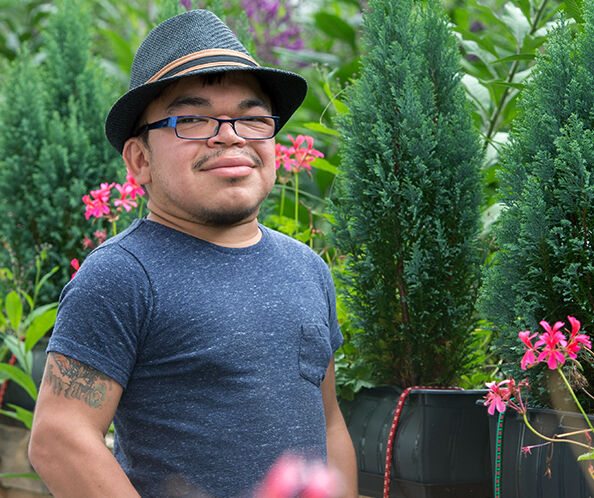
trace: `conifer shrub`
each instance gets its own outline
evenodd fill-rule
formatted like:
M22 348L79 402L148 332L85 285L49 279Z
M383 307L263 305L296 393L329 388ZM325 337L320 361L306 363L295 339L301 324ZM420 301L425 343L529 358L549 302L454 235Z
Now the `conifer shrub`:
M342 136L338 199L334 207L336 246L346 255L344 273L345 298L357 333L353 339L363 360L371 367L379 381L404 387L415 385L448 385L456 382L470 367L473 354L473 331L476 325L475 304L480 277L480 261L478 249L481 147L479 139L472 127L470 112L460 80L460 60L456 41L449 29L447 19L437 1L417 2L410 0L371 0L363 22L364 47L359 76L346 95L347 112L337 123Z
M104 118L117 93L96 60L90 57L91 19L81 0L62 0L56 12L50 16L42 47L35 56L25 50L13 61L5 63L0 80L0 114L2 118L0 133L0 235L10 246L22 265L34 260L37 247L50 243L48 266L59 265L60 271L48 286L48 300L55 300L60 289L70 278L70 260L80 256L84 235L92 233L92 222L85 220L82 196L102 182L118 180L125 177L125 168L118 154L108 143L104 134Z
M502 153L501 199L505 206L494 232L498 252L492 266L488 268L479 306L485 317L491 321L498 336L496 343L506 374L518 378L530 377L531 397L535 405L551 405L550 392L566 392L551 387L545 369L536 367L524 372L520 370L520 360L524 351L517 334L523 330L540 331L539 322L545 320L551 323L562 321L568 325L567 315L574 316L582 323L582 330L591 335L594 330L594 112L594 2L585 2L583 31L578 36L570 25L563 23L552 33L545 53L539 57L532 79L524 91L519 105L521 112L514 122L509 145ZM569 373L572 379L594 379L592 364L583 364L584 372L574 368ZM593 408L594 404L583 397L584 404Z

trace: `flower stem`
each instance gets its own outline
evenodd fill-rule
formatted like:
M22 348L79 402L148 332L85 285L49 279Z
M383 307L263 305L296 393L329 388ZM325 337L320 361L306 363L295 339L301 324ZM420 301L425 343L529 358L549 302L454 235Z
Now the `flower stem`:
M281 190L281 197L279 211L279 216L282 216L284 211L285 198L285 194L286 184L283 183Z
M294 176L295 182L295 222L298 226L299 220L299 174L297 171Z
M560 367L557 367L557 370L563 380L569 391L576 405L584 417L591 431L594 432L594 428L591 423L590 420L582 407L575 394L570 384L565 376L562 371Z
M543 439L552 443L560 442L571 443L585 448L591 451L591 446L582 443L574 440L562 439L550 438L540 433L535 429L531 425L528 420L527 415L527 411L523 412L523 417L525 425L527 426L529 430L542 439Z

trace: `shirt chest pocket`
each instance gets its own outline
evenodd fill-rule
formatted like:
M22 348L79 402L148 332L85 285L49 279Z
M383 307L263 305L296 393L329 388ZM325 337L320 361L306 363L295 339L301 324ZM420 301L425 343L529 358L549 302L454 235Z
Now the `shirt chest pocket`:
M299 371L301 376L319 387L326 374L327 369L331 359L332 353L329 337L329 330L327 326L323 324L302 324L299 351Z

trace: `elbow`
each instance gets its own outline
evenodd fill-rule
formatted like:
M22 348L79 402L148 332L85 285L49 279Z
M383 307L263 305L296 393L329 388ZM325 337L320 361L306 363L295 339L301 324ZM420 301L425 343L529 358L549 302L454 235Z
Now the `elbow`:
M31 434L28 447L28 457L31 464L37 473L41 475L43 474L44 464L51 461L52 458L51 445L50 439L46 431L40 427L35 427Z

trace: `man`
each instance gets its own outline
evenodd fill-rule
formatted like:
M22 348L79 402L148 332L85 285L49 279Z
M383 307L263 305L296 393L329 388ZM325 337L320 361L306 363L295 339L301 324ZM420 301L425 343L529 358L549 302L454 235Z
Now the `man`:
M33 465L55 496L116 497L141 496L251 496L273 463L287 452L314 459L325 459L340 471L347 482L345 496L356 496L356 466L352 444L336 401L332 356L342 340L337 324L334 291L330 274L322 260L304 245L257 224L258 209L275 182L274 136L300 104L306 94L306 82L296 74L258 66L229 29L209 11L192 11L166 20L150 33L137 51L132 69L130 90L115 103L106 120L107 139L121 152L130 174L147 189L149 215L93 251L62 293L57 321L48 349L48 360L36 408L29 453ZM116 431L114 455L105 447L104 436L113 418Z

